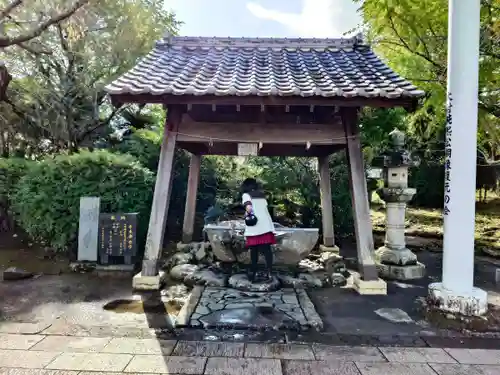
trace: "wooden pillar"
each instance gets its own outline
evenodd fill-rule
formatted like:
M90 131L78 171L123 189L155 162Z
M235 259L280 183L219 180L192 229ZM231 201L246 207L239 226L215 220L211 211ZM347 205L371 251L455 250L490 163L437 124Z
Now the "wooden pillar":
M363 281L378 280L378 274L375 263L374 256L374 243L367 188L366 178L361 145L357 120L358 108L341 108L341 114L346 136L348 165L350 180L350 186L352 202L359 270Z
M334 230L332 200L331 184L329 166L329 159L328 155L323 157L318 157L318 168L320 183L321 208L322 214L323 238L323 244L328 247L332 247L335 245L334 240Z
M172 181L173 173L173 163L178 129L181 118L181 109L173 106L168 108L167 117L161 148L152 206L145 249L144 259L142 266L142 276L156 276L158 273L158 260L161 254L166 221L168 211Z
M201 156L193 154L192 153L190 161L189 174L187 188L186 200L183 224L182 239L182 243L188 243L192 241L194 229L194 224L196 212L196 205L197 191L199 183L200 170L201 166Z

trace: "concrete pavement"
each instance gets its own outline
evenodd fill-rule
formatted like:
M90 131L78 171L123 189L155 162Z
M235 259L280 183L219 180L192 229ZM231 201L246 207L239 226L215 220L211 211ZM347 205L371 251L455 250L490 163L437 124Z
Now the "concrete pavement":
M0 334L0 375L97 375L113 373L138 374L247 375L300 375L304 374L333 375L463 375L500 375L500 350L382 347L352 347L315 344L277 344L160 340L155 338L103 337L87 337L34 334L5 334Z

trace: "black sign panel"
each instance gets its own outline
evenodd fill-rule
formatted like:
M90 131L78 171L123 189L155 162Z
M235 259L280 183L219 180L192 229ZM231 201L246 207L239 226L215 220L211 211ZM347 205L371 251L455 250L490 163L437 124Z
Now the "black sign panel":
M113 214L105 214L101 213L99 217L99 251L101 264L121 264L132 264L134 258L137 252L137 213Z

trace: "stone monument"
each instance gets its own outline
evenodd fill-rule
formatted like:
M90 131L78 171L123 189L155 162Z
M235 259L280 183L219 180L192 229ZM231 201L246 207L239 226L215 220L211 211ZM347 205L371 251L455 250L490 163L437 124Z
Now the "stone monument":
M80 204L79 228L78 243L78 261L83 262L96 262L98 258L99 213L100 213L100 197L80 197Z
M416 255L406 247L405 236L405 216L407 204L416 193L416 189L408 187L408 168L415 164L405 147L405 134L395 128L390 134L392 147L383 158L384 180L384 187L376 192L386 204L386 232L384 245L375 251L378 272L384 278L400 280L409 280L422 278L425 274L425 266L418 262Z

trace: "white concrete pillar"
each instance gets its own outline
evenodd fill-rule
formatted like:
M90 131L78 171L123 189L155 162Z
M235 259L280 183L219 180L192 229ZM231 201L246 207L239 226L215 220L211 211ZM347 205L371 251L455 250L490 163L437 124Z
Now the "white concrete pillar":
M480 0L449 0L448 69L446 144L444 226L443 282L429 285L429 296L442 310L470 315L483 315L487 308L487 297L486 292L473 287L474 259L475 199L478 93L479 43L480 17Z

